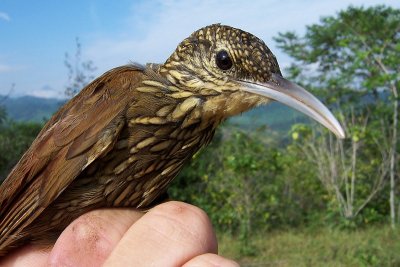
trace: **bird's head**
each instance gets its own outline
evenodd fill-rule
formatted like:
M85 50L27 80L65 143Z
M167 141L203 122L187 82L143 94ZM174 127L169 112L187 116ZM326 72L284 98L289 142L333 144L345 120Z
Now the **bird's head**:
M218 95L224 102L219 106L229 106L228 115L233 115L246 110L257 105L265 103L272 99L287 105L304 113L317 121L332 131L337 137L344 138L344 132L341 126L329 110L316 98L304 89L282 77L276 58L262 40L251 34L242 30L219 24L213 24L197 31L180 43L175 51L165 63L161 66L160 71L170 82L183 89L192 91L199 95L212 96Z

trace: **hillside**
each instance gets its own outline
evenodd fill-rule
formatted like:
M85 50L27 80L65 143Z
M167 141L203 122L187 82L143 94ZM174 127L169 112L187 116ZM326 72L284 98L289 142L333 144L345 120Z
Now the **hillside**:
M42 98L30 96L21 96L23 97L11 98L7 98L2 104L5 108L9 117L14 120L19 121L29 121L42 122L50 118L55 111L66 101L64 100L48 98Z
M273 102L268 105L259 107L251 110L240 115L232 118L228 121L232 124L235 124L246 130L253 130L257 128L266 126L271 129L275 131L282 131L287 132L290 128L292 124L296 123L305 122L309 122L309 120L306 116L301 113L282 104L275 102Z

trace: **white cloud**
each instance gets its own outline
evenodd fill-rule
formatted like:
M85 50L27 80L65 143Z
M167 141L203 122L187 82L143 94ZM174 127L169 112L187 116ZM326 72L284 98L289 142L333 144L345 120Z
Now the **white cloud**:
M0 20L9 21L11 20L10 16L8 14L4 12L1 12L0 10Z
M2 73L12 71L15 69L11 66L3 64L0 64L0 73Z
M15 72L21 70L26 69L26 66L19 65L15 65L5 64L0 62L0 73L6 73L6 72L10 73L11 72Z

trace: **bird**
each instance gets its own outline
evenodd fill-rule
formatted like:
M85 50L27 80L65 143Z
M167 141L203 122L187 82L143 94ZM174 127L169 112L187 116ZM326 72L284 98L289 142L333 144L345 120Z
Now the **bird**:
M4 256L14 249L28 243L47 246L53 243L64 229L76 218L91 210L107 207L128 207L145 210L152 206L166 191L169 184L185 164L202 147L210 142L218 126L228 118L272 101L278 101L302 112L324 125L339 138L344 138L344 131L334 116L318 99L301 87L283 78L276 57L262 40L248 32L225 25L213 24L196 31L180 43L170 57L162 64L149 63L144 65L134 63L114 68L103 74L85 87L52 116L0 187L0 256Z

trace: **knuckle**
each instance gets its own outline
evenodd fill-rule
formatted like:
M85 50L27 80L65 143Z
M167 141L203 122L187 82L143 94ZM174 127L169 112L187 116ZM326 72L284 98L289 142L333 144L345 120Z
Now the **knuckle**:
M101 227L98 227L98 224L95 225L95 224L92 220L91 216L85 216L87 217L82 217L78 218L75 222L72 223L71 227L71 231L76 241L91 242L98 240L99 240L100 236L100 231L99 231Z
M176 235L173 239L178 239L185 243L190 243L203 244L204 251L217 251L217 242L211 222L207 214L201 209L192 205L176 201L172 201L161 204L149 211L158 217L157 224L153 226L157 231L162 231L168 236Z
M77 262L79 262L85 259L85 261L91 261L91 259L95 259L97 261L103 261L112 249L109 240L104 235L102 230L103 228L103 221L93 214L85 214L74 221L66 228L57 241L51 253L50 260L51 266L61 266L68 265L72 266Z
M172 202L167 202L160 205L154 208L154 212L166 218L171 218L175 221L183 222L181 224L191 224L198 227L202 228L206 228L211 227L211 222L207 214L201 209L197 207L183 202L171 201Z

